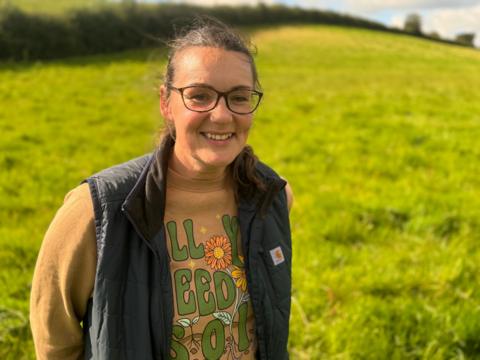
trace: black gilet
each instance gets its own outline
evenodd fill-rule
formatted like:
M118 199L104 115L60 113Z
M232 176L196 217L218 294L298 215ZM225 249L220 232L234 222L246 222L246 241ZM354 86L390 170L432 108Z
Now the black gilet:
M88 182L94 206L97 247L97 265L93 294L87 305L87 312L83 322L86 359L132 360L169 359L173 320L173 294L163 221L168 160L173 143L168 141L151 153L101 171L82 182ZM254 312L258 345L256 359L288 360L287 346L291 298L291 236L284 180L265 164L258 162L256 169L267 186L267 191L238 201L238 220L245 262L246 277ZM283 254L283 262L274 261L270 251L280 247Z

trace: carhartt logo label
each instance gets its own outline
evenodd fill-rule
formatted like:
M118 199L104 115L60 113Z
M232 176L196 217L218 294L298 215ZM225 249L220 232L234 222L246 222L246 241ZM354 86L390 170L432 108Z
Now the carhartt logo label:
M282 250L280 246L277 247L269 251L272 258L274 265L277 265L285 261L284 256Z

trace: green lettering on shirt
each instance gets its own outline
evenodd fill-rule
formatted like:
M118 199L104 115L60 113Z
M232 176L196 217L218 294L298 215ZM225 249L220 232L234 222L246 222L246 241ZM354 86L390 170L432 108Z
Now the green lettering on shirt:
M187 269L180 269L174 272L174 279L176 291L177 308L179 314L183 316L189 314L196 312L195 296L193 291L189 291L190 287L190 282L192 278L192 274L191 270ZM185 300L185 294L188 290L187 300Z
M237 238L238 230L238 221L236 216L231 217L228 215L223 215L222 220L224 229L229 239L231 244L232 254L232 263L238 267L243 267L243 262L239 259Z
M175 340L175 338L179 340L183 339L185 332L184 328L182 326L174 325L173 324L172 332L171 351L175 352L174 356L170 351L170 355L169 358L172 359L179 359L183 360L185 359L189 359L189 356L188 349L179 342L180 341Z
M216 360L220 358L224 350L225 340L225 335L224 326L222 322L218 319L214 319L208 323L202 336L202 350L203 354L207 360ZM216 344L212 344L212 340L214 340Z
M211 276L209 272L204 269L196 269L195 272L195 285L196 289L199 312L200 315L203 316L213 313L215 310L215 301L213 293L209 291L210 289ZM205 294L207 294L207 299L205 299Z
M232 305L235 299L236 294L234 282L230 275L222 271L216 271L213 276L218 309L222 310L226 309ZM224 285L226 290L226 295L224 294L223 289Z
M193 231L193 221L190 219L186 219L183 223L183 224L186 234L188 240L188 244L190 255L191 258L195 259L199 259L203 257L204 257L204 246L202 243L197 246L195 242Z
M247 349L248 349L250 342L247 331L247 319L248 305L247 303L243 303L238 309L239 318L238 329L238 347L239 351L243 351Z
M188 257L187 249L185 245L181 248L179 246L177 235L177 227L175 221L171 221L167 223L167 230L170 238L172 250L172 254L173 260L178 261L183 261L187 259Z

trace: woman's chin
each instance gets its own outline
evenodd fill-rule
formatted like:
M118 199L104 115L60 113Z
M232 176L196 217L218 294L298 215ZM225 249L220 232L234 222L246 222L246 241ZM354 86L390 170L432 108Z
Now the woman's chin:
M214 168L219 169L225 168L226 167L232 163L234 159L209 159L203 162L205 164L207 168L214 169Z
M208 168L212 169L217 168L219 169L224 168L228 166L234 161L236 156L204 156L200 158L205 167Z

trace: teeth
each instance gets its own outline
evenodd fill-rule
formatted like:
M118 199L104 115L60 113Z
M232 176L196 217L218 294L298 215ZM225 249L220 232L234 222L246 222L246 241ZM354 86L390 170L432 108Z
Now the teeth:
M233 133L223 134L219 134L205 133L206 137L213 140L226 140L232 137L233 135Z

